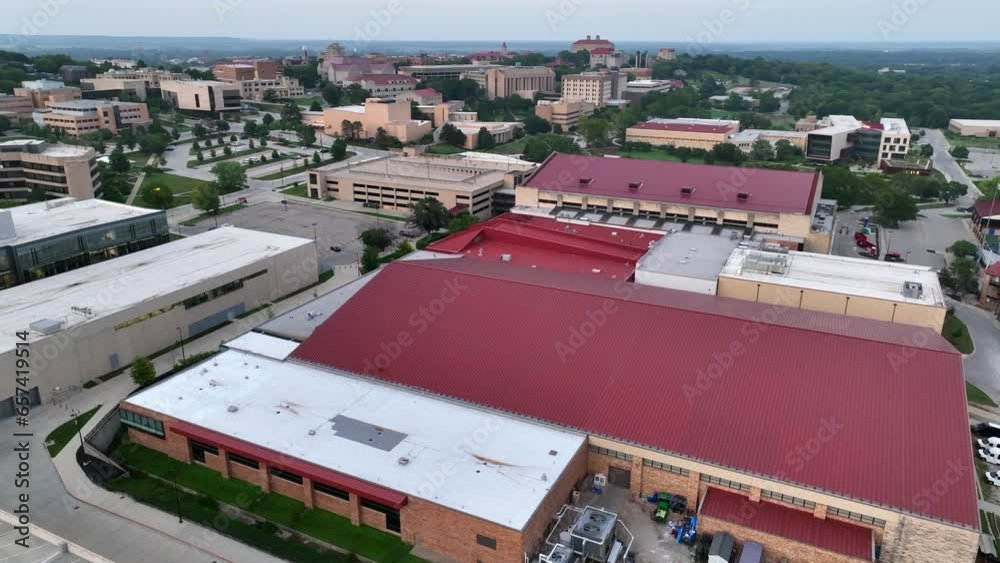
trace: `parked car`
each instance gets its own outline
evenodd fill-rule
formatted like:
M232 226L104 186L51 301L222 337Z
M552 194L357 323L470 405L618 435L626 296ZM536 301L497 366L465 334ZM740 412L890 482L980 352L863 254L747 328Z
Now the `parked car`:
M342 247L338 246L331 246L330 249L331 251L336 252L338 253L342 251Z
M989 422L984 422L972 426L972 432L978 436L983 437L1000 437L1000 424Z
M1000 448L1000 438L996 437L989 437L987 438L981 438L977 440L978 445L983 448L990 449Z
M884 258L884 261L889 262L904 262L904 258L897 252L887 252Z
M988 482L995 486L1000 486L1000 471L987 471L984 475Z
M992 448L988 449L980 448L978 452L979 457L985 461L994 465L1000 465L1000 449L996 448Z

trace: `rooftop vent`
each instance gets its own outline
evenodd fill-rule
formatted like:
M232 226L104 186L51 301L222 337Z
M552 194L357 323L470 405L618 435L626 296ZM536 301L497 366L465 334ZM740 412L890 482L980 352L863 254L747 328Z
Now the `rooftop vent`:
M402 457L398 458L397 463L402 466L405 466L409 464L410 460L409 458L404 456L405 457Z
M903 292L904 297L914 299L918 299L922 298L923 290L922 284L918 282L909 281L905 282L904 281Z
M738 200L745 201L750 199L751 195L749 192L739 192L737 195Z
M62 321L49 319L41 319L41 320L33 322L29 324L29 329L42 335L49 335L59 331L62 327Z
M512 255L510 254L502 254L501 257L501 261L504 262L511 262L512 260Z
M695 187L691 186L683 186L681 189L681 194L684 195L689 196L693 194L695 190Z
M591 177L582 177L580 178L579 179L579 185L581 186L585 186L589 185L593 183L593 178Z
M628 187L630 191L638 191L643 186L643 182L628 182Z
M227 407L227 412L232 413L236 413L239 409L238 407L234 405L231 405Z

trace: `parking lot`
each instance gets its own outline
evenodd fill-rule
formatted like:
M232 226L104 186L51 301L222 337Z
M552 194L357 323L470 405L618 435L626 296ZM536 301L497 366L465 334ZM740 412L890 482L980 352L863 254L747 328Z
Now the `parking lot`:
M1000 175L1000 151L984 149L970 149L968 161L965 165L966 170L971 174L984 178L992 178Z
M917 220L901 223L897 229L883 229L879 242L881 258L888 252L896 252L909 263L927 266L939 271L946 266L946 249L958 240L972 240L967 218L955 217L958 213L954 207L936 209L924 209ZM854 240L854 234L861 226L860 220L870 213L865 212L846 211L838 213L833 245L833 254L851 257L862 257ZM845 234L843 227L847 227Z
M379 224L393 233L397 233L402 226L402 222L384 219L378 220L374 217L290 202L286 207L280 203L258 203L218 217L219 225L228 224L238 227L317 240L318 253L322 270L356 263L364 249L359 237L362 232ZM192 226L182 226L178 229L182 235L196 234L215 228L215 218L207 218ZM330 247L341 247L340 253Z

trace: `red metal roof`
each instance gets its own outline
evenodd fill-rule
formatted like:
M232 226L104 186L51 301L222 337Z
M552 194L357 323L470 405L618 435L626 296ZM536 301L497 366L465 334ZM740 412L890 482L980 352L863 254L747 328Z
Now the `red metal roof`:
M591 45L612 45L611 41L604 39L592 39L588 38L586 39L581 39L573 42L572 46Z
M811 513L765 501L753 502L747 497L737 493L710 487L703 502L700 514L772 535L778 536L836 553L869 561L873 559L873 537L870 529L834 519L819 519Z
M629 129L654 130L705 133L727 134L734 131L736 125L718 125L687 123L674 123L644 122L629 127Z
M399 492L389 489L280 453L196 425L181 421L175 421L170 425L170 430L179 434L255 460L302 476L327 485L349 491L361 496L398 509L406 504L407 496Z
M990 266L985 270L985 274L992 277L1000 277L1000 262L996 262Z
M366 81L374 83L378 85L401 84L415 84L419 81L413 76L396 74L361 74L350 76L347 80L350 82L355 82Z
M425 88L423 89L414 90L412 93L419 96L424 97L429 97L441 95L438 91L432 88Z
M682 292L495 262L462 259L390 263L313 333L292 355L299 360L337 368L680 455L976 528L978 521L961 356L938 334L928 329ZM383 369L371 367L388 336L407 333L415 341ZM926 499L927 491L948 476L949 494ZM808 457L795 457L807 447ZM811 445L825 436L820 448Z
M609 47L601 47L599 48L591 49L590 52L591 55L606 55L613 54L614 50Z
M665 202L716 208L745 209L761 212L787 212L810 215L818 195L820 172L800 172L740 167L731 167L648 160L595 157L554 153L532 176L524 185L542 190ZM643 186L637 191L630 190L629 183L642 182ZM744 200L737 198L740 192L750 193L751 197ZM688 187L695 188L693 193L686 195L681 190ZM581 179L591 179L589 183L581 183Z
M977 201L974 205L974 214L976 217L983 218L992 217L1000 214L1000 201L996 201L989 199Z
M430 245L427 250L446 253L462 254L471 259L499 262L504 254L510 257L510 263L550 270L598 276L613 279L629 279L634 273L636 262L648 251L650 244L660 239L662 235L625 229L621 227L574 224L557 221L551 218L520 215L508 213L477 225Z

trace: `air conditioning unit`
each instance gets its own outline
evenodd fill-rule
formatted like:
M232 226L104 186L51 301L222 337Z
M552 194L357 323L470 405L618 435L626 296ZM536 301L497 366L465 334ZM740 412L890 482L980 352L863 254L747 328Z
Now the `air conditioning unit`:
M751 195L749 192L740 192L737 194L737 198L742 201L745 201L750 199Z
M681 194L689 196L693 194L696 188L692 186L683 186L681 189Z
M598 473L594 475L593 482L594 486L603 487L607 485L607 475L602 473Z

